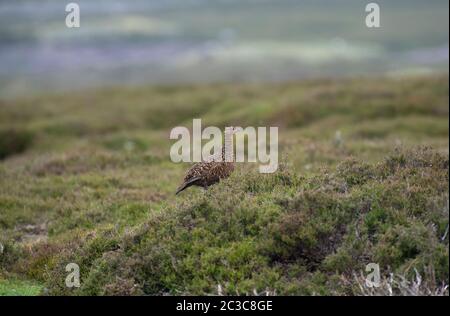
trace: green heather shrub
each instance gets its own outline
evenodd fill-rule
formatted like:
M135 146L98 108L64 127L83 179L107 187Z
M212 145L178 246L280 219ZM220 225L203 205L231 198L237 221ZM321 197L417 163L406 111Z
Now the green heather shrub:
M22 249L16 244L5 238L0 238L0 275L7 272L11 270L14 264L18 261L22 254Z
M252 294L267 291L279 294L343 294L358 294L358 289L352 279L355 272L364 270L366 264L373 262L378 263L384 276L392 272L413 278L415 270L435 284L448 283L448 238L441 240L448 221L448 212L439 216L432 215L443 210L429 205L446 206L445 198L448 191L448 156L425 148L407 152L399 151L377 164L367 164L355 160L342 162L335 171L301 179L283 167L278 174L239 173L204 193L179 202L151 216L144 223L126 231L106 230L94 238L58 255L62 267L69 262L78 262L82 270L82 287L74 290L63 288L64 270L51 270L46 286L50 294L124 295L197 294L227 294Z

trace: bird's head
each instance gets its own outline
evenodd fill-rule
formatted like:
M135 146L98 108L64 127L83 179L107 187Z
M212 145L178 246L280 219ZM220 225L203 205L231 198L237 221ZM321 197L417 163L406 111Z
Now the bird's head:
M232 134L232 135L237 133L243 130L241 127L229 126L225 128L225 133Z

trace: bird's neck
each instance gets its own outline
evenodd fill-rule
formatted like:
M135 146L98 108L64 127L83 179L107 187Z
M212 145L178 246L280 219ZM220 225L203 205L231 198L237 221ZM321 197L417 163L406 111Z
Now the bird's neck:
M225 162L234 162L233 133L231 128L225 128L225 145L222 149L222 157Z

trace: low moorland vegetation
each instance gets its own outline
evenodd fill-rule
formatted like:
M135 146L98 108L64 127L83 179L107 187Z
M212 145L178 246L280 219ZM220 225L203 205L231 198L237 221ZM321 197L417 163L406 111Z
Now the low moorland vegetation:
M375 295L448 295L449 269L448 76L404 79L372 79L322 80L275 84L216 85L204 86L121 88L0 101L0 295L176 295L180 294ZM239 164L231 177L206 191L192 187L178 196L173 195L188 165L172 163L169 158L169 130L178 125L191 126L193 118L202 118L204 126L280 126L280 168L275 174L259 174L255 164ZM368 289L363 281L367 263L378 263L384 281L379 289ZM73 261L81 268L81 287L67 289L65 266Z

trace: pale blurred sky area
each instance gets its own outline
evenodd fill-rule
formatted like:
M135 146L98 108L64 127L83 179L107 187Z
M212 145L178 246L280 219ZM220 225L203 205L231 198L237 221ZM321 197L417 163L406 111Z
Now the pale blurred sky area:
M427 74L437 72L448 74L449 34L449 2L445 0L390 0L376 1L381 7L381 28L371 30L365 26L365 6L372 1L354 0L88 0L77 1L81 10L81 27L69 29L65 24L65 6L71 1L53 0L0 0L0 97L14 96L48 91L75 90L113 85L209 83L214 82L255 82L293 80L311 78L386 75L399 76Z

